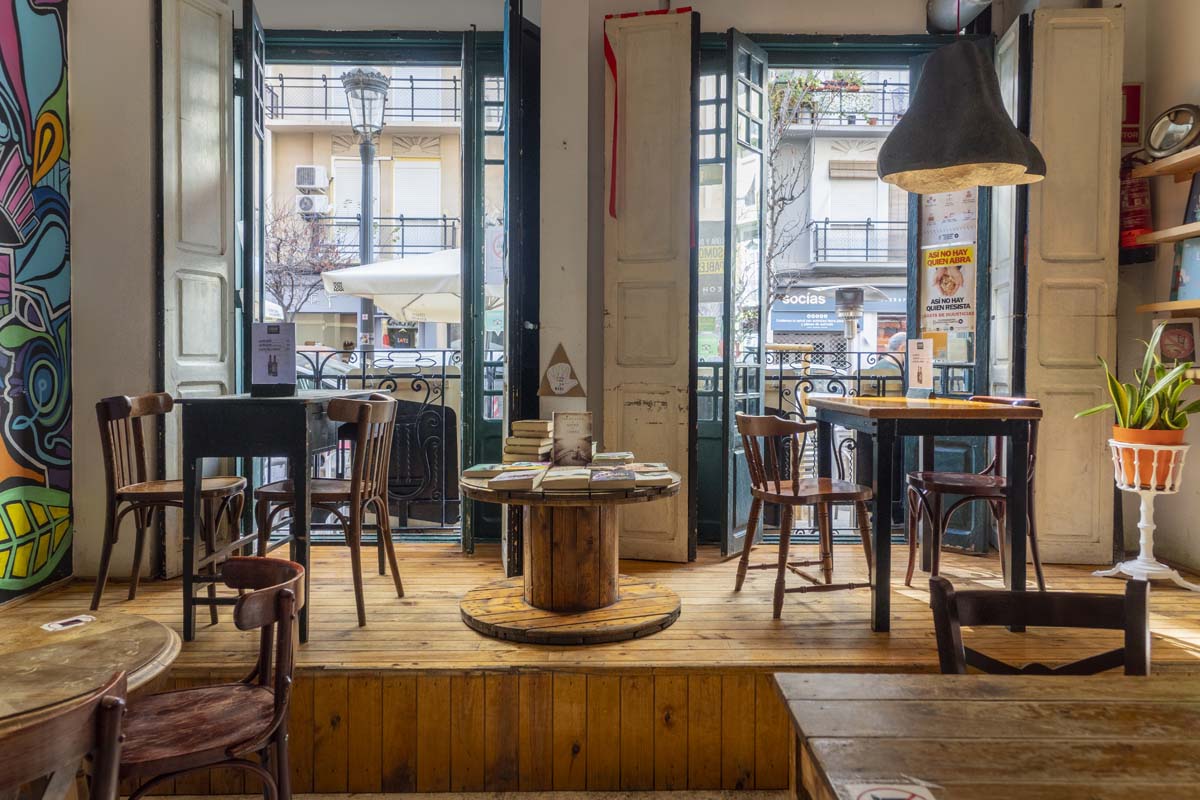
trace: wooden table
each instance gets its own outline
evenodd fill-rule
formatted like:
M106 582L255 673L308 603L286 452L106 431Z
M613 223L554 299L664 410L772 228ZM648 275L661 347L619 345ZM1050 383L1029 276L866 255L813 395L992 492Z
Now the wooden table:
M1130 677L1114 674L1085 677L1040 676L811 674L775 673L775 683L788 708L796 735L796 779L800 798L858 800L864 785L901 786L926 785L927 797L978 800L1101 800L1136 797L1184 798L1200 796L1200 677ZM878 798L902 798L905 793L879 793Z
M675 474L670 486L603 491L499 491L488 488L486 479L460 479L462 494L477 501L523 506L523 576L479 587L466 595L460 607L464 623L483 634L509 640L553 644L584 644L625 640L664 629L677 619L681 605L676 593L656 583L619 575L619 505L648 502L678 494L681 479Z
M41 625L57 620L31 613L19 606L0 614L0 662L3 666L4 691L0 695L0 720L60 704L98 689L116 673L124 671L131 691L144 685L169 667L180 651L180 637L167 625L136 615L104 610L88 613L94 620L59 631L45 631Z
M891 508L894 500L892 480L903 459L902 439L907 436L923 437L919 470L932 469L932 444L934 436L1005 436L1011 444L1006 450L1008 557L1007 573L1010 589L1024 591L1026 582L1027 480L1029 461L1029 421L1042 418L1042 409L954 399L917 400L900 397L839 397L810 395L807 400L816 410L818 476L833 477L833 429L835 425L855 431L871 439L874 501L873 530L874 566L872 577L872 629L880 633L890 630ZM922 565L928 570L929 542L922 538Z
M199 536L200 479L203 458L251 457L286 457L296 499L291 525L290 558L305 567L305 597L309 597L308 555L311 514L310 466L316 451L338 444L338 423L327 418L327 406L333 399L344 397L362 397L372 390L304 390L291 397L254 398L247 394L181 398L182 420L184 500L183 519L183 597L184 641L194 640L196 605L234 605L237 597L197 598L195 585L221 579L219 575L197 574L197 568L211 561L219 561L246 541L238 540L197 563L194 546ZM298 612L300 642L308 641L308 603Z

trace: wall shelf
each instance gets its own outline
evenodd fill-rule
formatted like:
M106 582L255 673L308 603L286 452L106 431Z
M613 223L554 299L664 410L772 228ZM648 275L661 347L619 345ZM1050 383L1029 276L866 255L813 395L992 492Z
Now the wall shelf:
M1137 240L1138 244L1151 245L1170 243L1192 238L1200 237L1200 222L1193 222L1156 231L1139 236Z
M1170 156L1133 168L1132 175L1136 178L1147 178L1168 175L1174 176L1177 182L1189 179L1194 173L1200 172L1200 146L1195 146Z
M1166 301L1147 304L1137 306L1136 311L1139 313L1170 313L1174 314L1195 313L1200 313L1200 299L1195 300L1188 300Z

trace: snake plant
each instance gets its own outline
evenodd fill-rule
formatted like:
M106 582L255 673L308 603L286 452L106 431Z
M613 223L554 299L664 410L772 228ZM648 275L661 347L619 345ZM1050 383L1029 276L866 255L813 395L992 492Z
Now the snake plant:
M1150 430L1179 430L1187 427L1189 415L1200 412L1200 399L1183 406L1183 393L1195 383L1185 375L1193 367L1192 362L1180 362L1169 366L1163 363L1156 351L1164 328L1160 323L1155 330L1149 342L1144 342L1146 349L1141 369L1134 371L1134 382L1121 383L1102 357L1097 357L1105 371L1111 402L1079 412L1074 417L1080 418L1111 409L1115 413L1117 426L1124 428Z

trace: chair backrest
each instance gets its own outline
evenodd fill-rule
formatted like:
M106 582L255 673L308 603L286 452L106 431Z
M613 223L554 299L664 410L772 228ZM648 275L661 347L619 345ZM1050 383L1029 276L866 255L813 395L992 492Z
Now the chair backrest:
M91 758L92 783L90 796L98 800L116 800L118 796L118 779L122 718L125 710L126 676L120 672L95 691L71 701L7 721L0 728L0 790L15 797L18 787L49 775L44 797L64 797L74 785L80 763L87 757Z
M264 742L286 718L294 666L294 638L297 615L306 602L304 568L297 563L275 558L238 556L230 558L222 564L222 577L226 585L241 592L234 608L234 624L240 630L260 630L259 654L254 669L243 682L272 687L274 693L274 714L272 723L262 736Z
M1148 675L1150 670L1150 639L1148 613L1148 582L1136 580L1127 581L1125 595L1073 592L956 591L946 578L938 576L930 579L930 593L941 671L945 674L965 674L968 665L991 674L1089 675L1121 667L1127 675ZM963 645L961 627L1003 626L1051 627L1124 630L1124 646L1056 667L1033 663L1019 667L1000 661Z
M110 495L121 487L147 480L146 444L142 420L146 417L164 416L173 410L173 399L168 393L151 393L135 396L117 396L101 399L96 405L105 471L106 485Z
M735 415L737 428L742 438L750 475L752 488L759 491L780 494L786 481L792 480L790 491L797 495L799 488L797 481L800 477L800 466L809 433L817 429L817 422L800 422L773 416L755 416L739 413Z
M353 515L361 513L362 501L376 496L386 498L389 465L397 407L397 401L389 395L374 392L365 400L359 399L339 398L329 402L328 415L333 421L354 423L355 441L351 477L353 500L350 511Z
M969 397L970 401L1007 405L1015 407L1031 407L1040 408L1040 402L1034 398L977 395ZM1031 484L1034 479L1038 439L1039 422L1031 419L1028 423L1029 437L1029 455L1028 479ZM993 437L993 460L983 472L987 474L1003 475L1003 470L1005 441L1004 437Z

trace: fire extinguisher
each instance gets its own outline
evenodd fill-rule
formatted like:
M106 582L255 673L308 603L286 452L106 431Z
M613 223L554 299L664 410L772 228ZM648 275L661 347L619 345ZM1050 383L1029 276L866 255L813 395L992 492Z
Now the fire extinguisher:
M1120 172L1120 240L1119 263L1123 265L1155 261L1157 248L1152 245L1140 245L1137 241L1138 237L1153 230L1149 179L1133 177L1133 170L1137 165L1149 163L1140 150L1122 157Z

